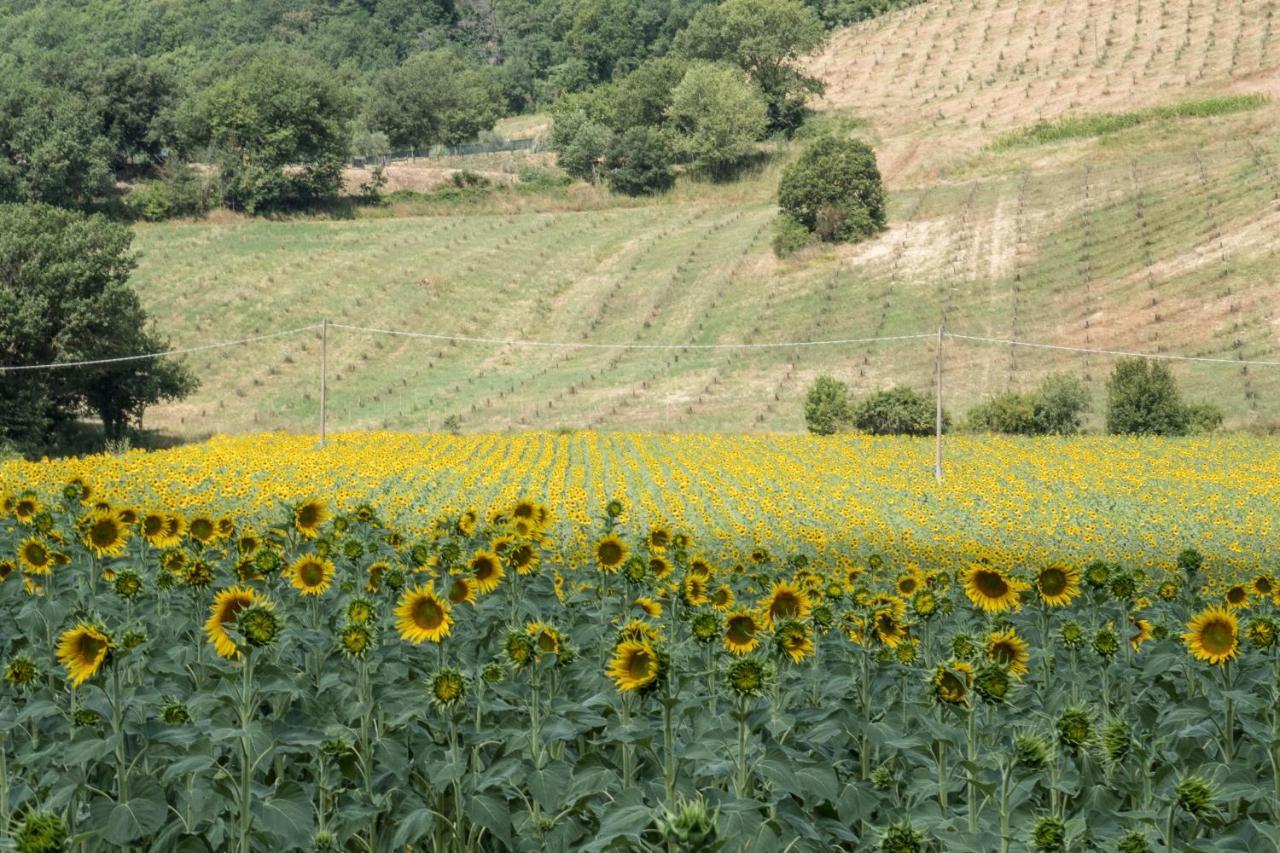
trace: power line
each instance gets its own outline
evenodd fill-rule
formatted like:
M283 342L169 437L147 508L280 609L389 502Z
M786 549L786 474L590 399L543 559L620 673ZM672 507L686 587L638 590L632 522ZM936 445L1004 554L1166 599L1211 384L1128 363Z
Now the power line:
M317 323L291 329L236 340L215 342L208 344L159 352L102 359L98 359L30 365L20 365L0 367L0 375L12 372L43 370L51 370L123 363L183 355L236 346L292 335L307 331L319 329L321 324Z
M675 350L698 349L722 350L729 349L784 349L802 347L833 346L888 341L896 341L935 338L936 334L916 334L896 336L856 338L793 342L698 344L694 343L674 344L608 343L542 341L522 339L504 339L434 334L393 330L336 323L329 323L330 327L370 333L447 342L571 349L651 350Z
M992 338L944 332L945 337L978 342L1022 347L1125 357L1137 357L1156 360L1164 360L1262 366L1280 366L1280 361L1239 359L1130 351L1089 348Z

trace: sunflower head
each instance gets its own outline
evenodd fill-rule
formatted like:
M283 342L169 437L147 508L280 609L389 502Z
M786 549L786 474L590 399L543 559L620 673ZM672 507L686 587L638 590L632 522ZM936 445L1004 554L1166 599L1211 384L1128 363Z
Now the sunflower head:
M720 617L715 612L704 612L696 615L691 622L691 631L694 638L701 643L712 643L719 639L721 630Z
M10 659L5 667L4 674L5 681L17 688L28 688L35 684L39 677L39 669L34 659L24 654L19 654Z
M334 564L330 561L313 554L305 554L298 557L287 569L287 576L292 586L305 596L319 596L330 588L335 572Z
M1006 669L1011 676L1020 677L1028 672L1029 652L1029 643L1019 637L1014 629L1010 628L989 635L986 651L989 660Z
M594 551L597 564L601 570L610 573L616 572L628 556L629 551L625 543L617 535L609 534L597 541Z
M1077 569L1055 565L1043 568L1037 573L1034 584L1036 592L1044 603L1051 607L1060 607L1068 605L1080 592L1080 575Z
M969 694L973 687L975 671L973 665L965 661L952 660L948 663L939 665L935 668L931 681L933 694L938 701L953 705L967 705L969 701Z
M664 549L671 545L672 541L672 533L670 529L663 525L656 525L650 528L648 535L648 544L653 549Z
M304 538L315 538L319 533L320 529L330 516L329 512L323 501L316 499L312 499L303 502L294 507L293 514L293 529Z
M658 684L663 667L659 653L652 644L646 641L624 641L617 645L605 673L613 680L619 692L646 692Z
M501 583L505 575L500 558L495 554L489 551L476 551L470 562L470 569L478 590L479 594L487 594L496 590Z
M1180 591L1180 584L1176 581L1171 580L1162 582L1157 588L1156 593L1161 600L1167 601L1171 601L1177 598Z
M1182 638L1193 658L1215 665L1225 664L1237 655L1239 647L1239 625L1235 614L1230 610L1215 606L1204 610L1192 618Z
M1095 632L1091 642L1092 649L1100 658L1112 659L1120 649L1119 639L1112 625L1108 624Z
M1027 586L1023 583L999 570L986 564L979 563L973 565L964 573L963 582L965 594L973 604L984 612L995 613L1019 609L1019 593Z
M67 849L70 843L67 826L62 816L50 812L33 810L28 812L17 827L15 837L17 849L23 853L53 853Z
M348 602L344 612L346 623L358 625L368 625L373 621L375 613L373 601L364 595L357 595Z
M171 697L166 697L160 709L160 719L168 725L184 725L190 723L192 718L188 707L178 699Z
M280 617L276 614L272 603L262 598L238 611L236 622L237 629L249 645L255 647L268 647L273 645L279 637L282 627Z
M537 571L540 561L540 556L534 544L527 542L514 544L506 551L505 555L511 567L513 567L519 575L530 575Z
M83 521L83 539L85 546L98 557L114 557L124 553L130 530L113 512L100 510L94 512Z
M238 617L242 611L259 601L259 595L249 586L234 586L218 592L210 609L210 615L204 626L205 632L218 655L225 658L238 658L240 653L236 641L228 632L227 628L234 625L238 628Z
M634 601L634 605L642 611L650 618L656 619L661 618L663 611L663 605L651 596L643 596L638 598Z
M451 579L447 595L449 602L453 605L468 603L474 604L477 597L477 585L472 577L464 575L457 575Z
M724 645L734 655L745 655L755 650L760 644L759 634L761 627L757 618L752 612L745 610L737 610L725 616Z
M1242 584L1234 584L1225 591L1223 598L1225 604L1230 608L1235 609L1247 607L1249 602L1249 590Z
M429 641L438 643L451 632L452 622L449 603L440 597L429 587L417 586L405 590L401 596L395 612L397 619L397 627L403 639L416 644Z
M16 571L17 567L13 561L7 560L0 560L0 584L5 581Z
M78 687L101 670L112 648L111 638L100 626L84 621L63 632L59 640L57 655L58 659L66 669L73 686Z
M788 619L777 624L775 628L774 641L778 651L787 655L793 663L800 663L812 654L814 650L814 645L811 633L808 627L799 621Z
M340 634L339 643L342 654L346 657L357 660L364 659L368 654L373 644L373 636L368 624L354 623L349 622L343 628Z
M736 658L728 667L726 673L726 681L733 693L740 697L759 697L771 686L774 675L772 663L755 656Z
M470 682L462 672L454 668L446 667L437 671L428 679L427 686L430 701L441 712L453 709L464 699Z
M141 576L131 569L124 569L116 575L112 585L114 592L122 598L129 600L136 598L143 590L143 582Z
M1049 741L1041 735L1032 733L1016 736L1013 743L1014 759L1017 766L1032 770L1040 770L1047 767L1052 757L1052 747Z
M22 565L24 573L34 575L45 575L50 573L54 562L52 549L42 539L31 537L21 542L18 548L18 562Z
M1175 786L1175 801L1177 806L1197 818L1208 816L1216 809L1216 793L1211 782L1200 776L1193 775L1182 778Z
M533 639L525 632L512 628L507 634L503 646L503 651L508 662L516 669L523 669L533 662L535 657L535 645Z
M1276 620L1269 616L1256 616L1246 626L1245 633L1251 645L1259 649L1269 649L1276 646L1278 631Z
M1084 644L1085 640L1085 632L1083 627L1078 622L1070 621L1060 626L1059 635L1064 644L1067 648L1074 649L1078 648Z
M207 516L198 516L188 521L187 530L192 539L203 545L210 544L218 537L218 529L214 520Z
M802 620L808 616L812 603L807 593L789 581L779 581L774 583L762 606L762 615L767 626L771 628L778 622L789 619Z

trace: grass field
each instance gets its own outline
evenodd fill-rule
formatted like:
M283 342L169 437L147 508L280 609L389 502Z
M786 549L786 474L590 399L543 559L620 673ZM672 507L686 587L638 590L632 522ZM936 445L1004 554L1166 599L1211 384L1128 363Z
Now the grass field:
M238 220L139 226L137 286L152 313L180 347L321 321L450 335L590 343L760 343L929 333L942 322L958 333L1088 347L1264 360L1280 355L1274 279L1280 190L1280 146L1273 133L1280 105L1268 98L1280 82L1270 3L1178 0L1092 4L1085 10L1063 0L936 0L839 32L812 67L826 80L828 120L851 119L876 147L891 190L889 231L873 241L778 262L770 251L773 192L786 147L760 173L727 187L685 183L658 201L620 200L584 186L538 193L508 190L466 203L405 203L345 220ZM455 416L465 431L573 428L770 432L803 430L799 401L814 375L831 372L861 393L900 382L932 391L934 351L930 342L912 341L797 350L559 350L443 343L335 330L330 339L329 427L435 430ZM316 430L320 351L314 334L193 357L204 387L188 401L148 411L148 425L185 437L269 429ZM1045 373L1062 370L1083 376L1095 397L1095 429L1110 358L953 342L945 355L947 404L961 411L990 393L1031 387ZM1177 365L1189 397L1219 404L1230 427L1264 429L1280 423L1280 367ZM1010 148L992 144L1039 127L1094 128L1100 120L1113 132ZM1240 95L1251 109L1230 113L1192 108L1209 95ZM476 168L515 170L513 155L503 156ZM1140 123L1098 116L1140 115Z

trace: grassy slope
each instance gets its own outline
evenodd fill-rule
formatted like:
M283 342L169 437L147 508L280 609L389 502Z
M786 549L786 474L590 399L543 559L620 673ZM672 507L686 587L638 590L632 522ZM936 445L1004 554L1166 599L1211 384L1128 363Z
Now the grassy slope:
M657 343L786 340L904 334L930 330L944 317L953 331L1063 343L1249 358L1280 358L1274 282L1280 147L1272 133L1280 108L1147 125L1098 139L993 152L985 147L1000 134L1043 118L1174 102L1206 93L1275 91L1280 49L1270 32L1270 2L1093 2L1087 17L1068 0L934 0L844 32L814 64L829 81L829 107L867 118L892 189L890 231L872 243L778 263L767 249L776 169L731 188L684 188L658 203L472 214L344 221L237 222L141 227L139 287L179 345L319 320L490 337ZM899 381L930 388L933 355L927 341L800 351L549 351L383 339L340 331L331 333L331 427L437 428L452 413L469 429L572 426L731 430L801 430L800 396L815 372L831 371L863 390ZM316 416L317 341L299 338L194 357L207 385L195 399L150 413L148 422L189 434L269 428L308 429ZM948 345L946 390L957 409L990 392L1026 386L1051 369L1078 372L1100 396L1108 359L956 342ZM1237 426L1280 422L1280 368L1179 367L1191 395L1220 403Z

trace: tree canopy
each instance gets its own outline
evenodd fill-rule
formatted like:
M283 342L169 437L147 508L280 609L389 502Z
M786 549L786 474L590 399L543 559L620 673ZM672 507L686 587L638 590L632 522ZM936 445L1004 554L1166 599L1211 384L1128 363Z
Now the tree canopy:
M490 71L469 66L458 56L445 49L413 55L400 66L381 75L376 81L365 111L370 128L386 134L392 146L426 148L437 144L454 145L473 138L480 132L491 128L504 111L497 79Z
M6 367L124 357L168 349L168 340L147 328L148 318L127 280L134 266L131 231L98 215L91 216L42 204L0 204L0 364ZM186 368L163 357L88 368L0 372L0 437L26 448L39 448L49 442L57 430L78 416L92 413L101 419L107 437L119 437L131 423L139 421L146 406L187 395L197 385Z

